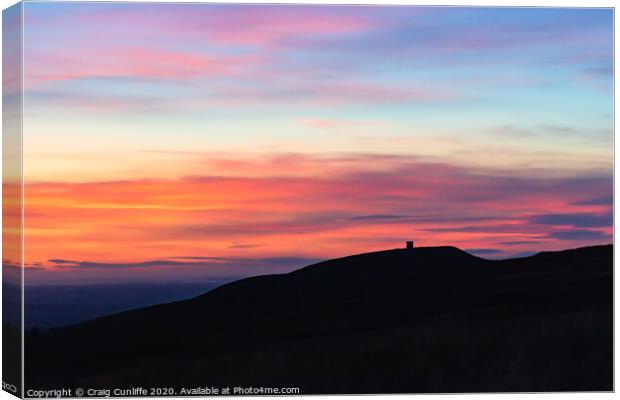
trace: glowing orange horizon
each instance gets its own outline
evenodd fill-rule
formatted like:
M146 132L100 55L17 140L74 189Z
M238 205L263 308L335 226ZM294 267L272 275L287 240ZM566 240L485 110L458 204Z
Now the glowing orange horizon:
M572 178L542 179L530 176L506 176L444 164L417 163L407 159L397 162L366 155L367 168L344 160L335 173L316 176L196 176L177 179L150 179L84 183L34 183L25 186L25 207L26 265L46 270L71 270L71 263L89 263L130 264L190 257L262 259L273 257L293 257L321 259L402 246L406 239L415 239L419 246L454 245L490 257L505 257L527 251L563 248L610 241L612 228L606 223L611 206L596 199L606 195L608 184L605 177L588 176L576 181ZM112 276L117 272L111 267L106 273ZM294 161L290 160L291 170L296 170ZM173 274L175 266L171 265L168 271ZM67 262L49 262L56 258Z

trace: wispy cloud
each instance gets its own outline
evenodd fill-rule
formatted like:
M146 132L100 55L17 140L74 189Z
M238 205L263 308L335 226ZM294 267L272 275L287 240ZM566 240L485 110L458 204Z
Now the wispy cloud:
M239 273L239 269L250 268L259 268L288 267L292 268L311 264L320 261L316 259L297 257L242 258L210 257L190 257L192 261L181 261L165 259L136 262L122 262L110 263L53 259L48 260L48 263L58 265L67 270L82 269L139 269L162 268L171 268L171 270L182 267L221 268L231 268L236 269L235 273Z
M591 230L578 229L572 230L558 231L550 233L547 236L551 238L566 241L590 241L611 242L612 236L608 233L597 230Z
M369 215L363 215L351 217L350 219L356 221L376 221L395 220L399 220L408 218L412 217L408 215L382 214L371 214Z
M548 225L554 225L571 226L581 228L607 227L611 226L613 219L612 213L601 214L583 213L565 214L545 214L530 216L530 221L535 224Z
M586 130L580 129L574 126L567 125L547 124L542 124L532 127L528 127L511 124L507 124L491 129L491 133L503 137L526 138L530 138L551 137L560 138L587 139L592 140L602 136L608 136L603 132L592 130Z
M600 197L588 198L584 200L579 200L573 203L575 205L592 205L597 206L601 205L612 206L613 204L613 196L609 195L608 195Z

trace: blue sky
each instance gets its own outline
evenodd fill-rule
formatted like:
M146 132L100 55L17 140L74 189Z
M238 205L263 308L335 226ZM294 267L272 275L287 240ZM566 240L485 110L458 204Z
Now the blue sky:
M131 269L146 265L161 267L164 249L175 248L174 255L264 260L280 257L319 259L401 244L404 238L423 239L421 245L454 244L498 257L610 241L613 152L613 9L324 6L31 2L24 9L25 171L33 206L32 239L38 246L30 261L50 269L117 264ZM303 250L281 245L293 229ZM62 215L73 225L60 228L52 215ZM101 221L94 233L82 221ZM224 194L213 187L213 178L229 191ZM46 263L52 259L70 260L73 264ZM285 180L296 192L280 191Z

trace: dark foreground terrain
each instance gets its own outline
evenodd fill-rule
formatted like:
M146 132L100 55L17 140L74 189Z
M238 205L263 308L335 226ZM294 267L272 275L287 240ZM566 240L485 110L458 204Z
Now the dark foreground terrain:
M612 391L613 247L609 245L548 253L517 259L490 262L452 247L420 248L413 250L393 250L359 255L319 263L288 274L256 277L233 282L194 299L121 313L66 328L26 336L26 389L71 388L173 387L177 394L182 387L210 386L299 387L302 394L333 393L533 391Z

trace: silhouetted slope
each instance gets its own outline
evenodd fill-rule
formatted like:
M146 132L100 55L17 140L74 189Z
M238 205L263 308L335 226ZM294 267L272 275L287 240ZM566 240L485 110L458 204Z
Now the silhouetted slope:
M127 312L27 338L27 387L129 387L137 385L167 387L216 385L298 387L305 393L604 390L612 390L612 290L613 250L611 245L540 254L525 258L497 261L484 260L452 247L420 248L408 251L399 249L358 255L322 262L287 274L255 277L233 282L194 299Z

